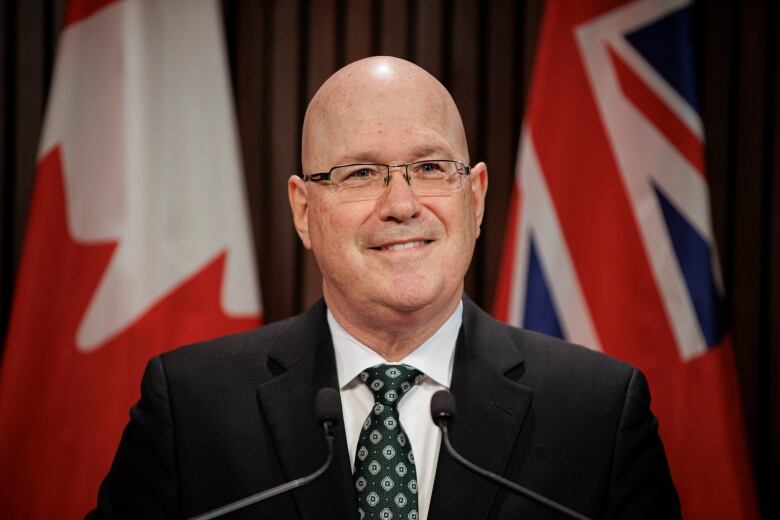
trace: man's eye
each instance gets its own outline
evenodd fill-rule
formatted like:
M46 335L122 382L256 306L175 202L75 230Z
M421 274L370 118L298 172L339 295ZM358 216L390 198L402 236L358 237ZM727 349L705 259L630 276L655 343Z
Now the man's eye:
M425 163L420 163L417 168L417 171L425 174L438 173L442 171L441 164L434 162L427 162Z
M341 175L336 176L343 183L363 183L372 181L380 175L376 168L374 168L367 166L361 167L345 168Z

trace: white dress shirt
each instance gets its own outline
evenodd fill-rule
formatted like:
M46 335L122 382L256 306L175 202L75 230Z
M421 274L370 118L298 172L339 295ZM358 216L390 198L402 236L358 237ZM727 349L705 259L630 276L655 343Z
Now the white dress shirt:
M404 364L420 370L426 376L406 394L398 405L400 421L410 441L414 455L418 489L418 510L420 520L427 520L441 439L441 434L430 418L430 400L434 393L441 389L449 389L452 375L455 345L462 321L462 300L451 316L430 338L399 362L389 363L377 353L354 338L337 322L331 312L327 310L327 318L333 340L348 449L353 472L355 456L361 428L374 403L373 393L358 377L359 373L367 368L380 364Z

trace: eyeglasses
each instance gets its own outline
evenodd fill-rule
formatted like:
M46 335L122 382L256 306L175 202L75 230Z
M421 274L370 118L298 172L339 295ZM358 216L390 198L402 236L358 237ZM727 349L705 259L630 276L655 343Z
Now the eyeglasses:
M463 179L470 174L471 167L459 161L434 159L402 164L352 164L335 166L327 172L299 175L305 181L317 182L328 186L341 197L346 200L363 200L379 197L390 182L390 168L404 168L404 177L416 195L446 195L461 190L464 185Z

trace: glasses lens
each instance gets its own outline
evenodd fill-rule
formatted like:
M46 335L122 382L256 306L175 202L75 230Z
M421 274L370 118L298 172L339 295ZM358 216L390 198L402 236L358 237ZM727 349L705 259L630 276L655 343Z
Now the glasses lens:
M388 169L386 165L370 164L353 164L333 168L331 172L331 179L336 190L343 199L354 200L379 196L383 192L385 180L388 174Z
M422 161L409 164L408 169L411 180L412 188L416 194L426 194L430 195L450 193L462 189L462 176L458 171L463 168L458 162L446 160L431 160L427 161Z
M333 169L331 173L331 179L337 183L345 187L357 187L369 185L377 181L383 182L386 173L386 169L383 165L367 164L354 164L352 165L340 166Z

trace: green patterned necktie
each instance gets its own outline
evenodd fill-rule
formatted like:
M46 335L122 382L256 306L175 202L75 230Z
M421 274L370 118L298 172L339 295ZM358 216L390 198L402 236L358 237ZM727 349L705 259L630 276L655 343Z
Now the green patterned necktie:
M360 373L359 377L367 385L374 395L374 405L362 427L357 447L353 478L358 500L358 509L361 519L400 520L418 520L417 480L413 454L410 442L400 423L397 405L401 399L423 376L419 370L403 365L388 365L382 364L370 368Z

